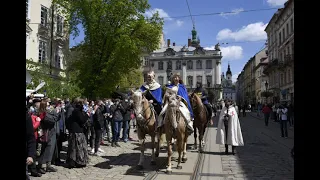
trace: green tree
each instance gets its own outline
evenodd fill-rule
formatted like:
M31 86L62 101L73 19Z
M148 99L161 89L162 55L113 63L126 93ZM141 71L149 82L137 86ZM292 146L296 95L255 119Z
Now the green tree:
M84 93L90 97L103 97L108 96L123 79L123 75L139 68L141 64L141 58L142 52L150 52L154 50L158 47L160 35L162 31L163 21L156 12L151 18L144 17L145 11L150 8L147 0L64 0L54 0L54 3L64 7L66 15L70 15L68 20L71 32L76 37L79 32L78 25L82 24L85 36L84 41L81 46L82 57L76 61L74 66L79 70L79 74L78 78L80 87L84 88Z
M48 73L50 68L47 64L36 63L31 60L27 60L26 63L27 68L32 78L32 83L27 86L27 88L31 89L35 89L38 84L43 81L47 84L39 91L42 93L46 91L47 96L52 98L57 97L61 98L66 97L72 98L81 96L82 92L82 90L70 79L75 79L73 78L69 79L58 76L54 77L49 75Z
M134 69L136 70L132 70L127 73L122 75L121 78L119 85L121 89L126 90L133 88L140 87L143 82L143 77L142 73L140 69Z

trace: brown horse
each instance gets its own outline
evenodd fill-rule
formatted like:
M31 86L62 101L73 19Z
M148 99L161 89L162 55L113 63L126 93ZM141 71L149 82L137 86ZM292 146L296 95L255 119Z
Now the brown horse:
M166 136L167 145L168 149L168 159L167 168L166 172L169 174L172 173L172 169L171 160L173 152L172 149L172 138L176 138L177 140L176 145L179 157L178 156L178 160L177 169L182 169L181 162L185 162L187 161L186 150L187 140L188 136L184 117L183 116L179 109L180 105L180 100L176 98L176 93L170 93L171 89L168 89L165 96L165 101L166 101L168 105L166 111L164 119L164 124Z
M207 122L207 116L208 116L206 108L203 104L201 100L197 94L193 93L192 92L189 96L190 102L193 110L194 118L194 125L193 123L194 129L194 148L196 149L198 145L197 140L197 129L199 133L199 151L202 152L203 152L203 138Z
M138 91L134 92L132 91L133 108L136 116L137 128L137 132L139 141L141 144L141 150L140 159L138 165L138 169L143 169L144 156L145 146L145 142L146 134L148 134L151 136L152 146L152 157L151 164L154 165L156 164L155 160L155 156L160 154L159 153L160 140L158 142L157 149L156 146L155 140L156 134L155 130L156 126L156 112L151 108L151 104L149 102L144 96L142 92L138 90ZM156 154L154 150L156 147L156 149Z

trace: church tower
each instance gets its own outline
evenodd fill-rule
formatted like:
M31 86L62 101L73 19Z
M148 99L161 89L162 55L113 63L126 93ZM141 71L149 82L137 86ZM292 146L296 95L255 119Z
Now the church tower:
M230 79L232 82L232 73L230 68L230 64L228 62L228 68L226 74L226 78L229 82Z

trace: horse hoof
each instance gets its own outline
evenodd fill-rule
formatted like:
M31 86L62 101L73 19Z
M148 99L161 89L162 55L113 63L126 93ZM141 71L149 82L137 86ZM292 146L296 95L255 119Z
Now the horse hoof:
M177 169L180 169L178 170L182 169L182 166L177 166Z
M155 155L155 157L159 157L159 152L156 152Z
M156 165L156 162L155 161L151 161L151 165Z
M187 158L182 158L182 163L185 163L187 160Z
M143 168L143 166L141 165L137 165L137 169L140 170L144 169Z
M200 149L199 152L202 153L204 152L203 149Z
M166 170L166 174L172 174L172 170Z

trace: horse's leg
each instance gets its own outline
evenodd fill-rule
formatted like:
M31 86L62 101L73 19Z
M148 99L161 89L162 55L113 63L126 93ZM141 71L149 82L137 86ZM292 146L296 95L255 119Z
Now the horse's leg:
M145 134L142 135L141 131L140 133L138 128L138 134L139 140L141 144L140 143L140 148L141 154L140 152L140 157L138 165L138 169L143 169L144 156L145 146Z
M162 134L161 129L162 128L158 128L158 132L156 133L157 139L156 148L155 157L159 157L161 142L162 144L161 136L161 132Z
M178 158L177 169L182 169L181 163L182 155L184 145L183 138L184 140L184 135L181 131L177 138L177 144Z
M202 154L203 150L203 142L202 139L203 141L203 136L204 132L203 134L204 128L204 126L201 126L199 129L199 152L201 152Z
M183 147L184 145L183 150L182 163L185 163L187 160L187 154L186 156L187 150L187 141L188 137L189 136L185 135L183 143Z
M173 152L172 151L172 140L171 142L172 138L170 134L169 136L169 133L166 133L166 137L167 143L168 153L167 166L166 173L170 174L172 173L172 169L171 160Z
M194 124L194 147L192 148L197 149L197 143L198 145L197 140L197 128L199 130Z
M150 133L152 134L151 138L152 146L152 154L151 165L156 165L155 156L155 147L156 149L155 138L156 134L154 134Z

